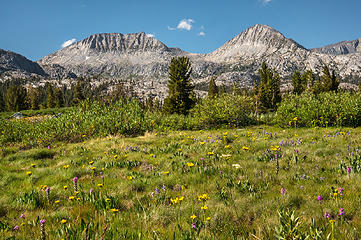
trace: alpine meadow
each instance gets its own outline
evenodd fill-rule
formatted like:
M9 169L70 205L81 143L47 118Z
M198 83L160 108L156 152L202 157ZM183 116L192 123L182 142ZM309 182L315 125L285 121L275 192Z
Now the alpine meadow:
M327 6L312 2L290 3L284 0L254 0L228 5L185 1L181 6L172 2L150 3L141 0L137 3L121 3L111 0L106 4L67 0L63 4L40 1L35 3L3 3L5 11L1 11L0 20L5 23L4 38L0 39L0 47L21 49L24 42L45 56L35 61L9 50L0 49L0 208L0 239L31 239L98 240L127 239L241 240L245 239L314 240L360 240L361 234L361 38L318 47L305 47L272 27L256 23L266 21L305 42L332 40L331 35L341 37L359 34L356 22L361 19L353 9L358 9L359 3L352 0L354 6L345 13L342 6L331 0ZM219 39L230 34L237 19L244 30L218 48L214 47ZM143 29L153 33L119 33L119 29ZM29 24L35 24L30 33L21 44L16 38L20 33L28 34ZM186 49L198 48L200 53L192 53L177 47L170 47L165 44L179 44ZM57 51L48 46L67 39ZM16 10L22 6L29 8L22 17ZM166 18L176 21L156 28ZM336 23L331 16L339 8L340 14ZM296 7L305 16L292 16ZM15 16L17 21L10 21L10 16Z

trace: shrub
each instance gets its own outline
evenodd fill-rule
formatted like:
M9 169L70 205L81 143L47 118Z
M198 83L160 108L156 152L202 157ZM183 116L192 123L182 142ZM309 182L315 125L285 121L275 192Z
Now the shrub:
M353 94L346 92L339 93L331 92L326 92L316 95L306 92L299 96L293 95L288 95L284 97L277 111L274 122L281 126L289 126L310 127L319 126L323 127L332 126L349 126L354 127L361 126L361 94Z
M253 101L250 97L229 95L230 94L224 94L217 98L205 98L190 111L195 120L199 128L212 128L226 126L237 127L242 126L246 126L255 123L255 119L251 117L255 107Z

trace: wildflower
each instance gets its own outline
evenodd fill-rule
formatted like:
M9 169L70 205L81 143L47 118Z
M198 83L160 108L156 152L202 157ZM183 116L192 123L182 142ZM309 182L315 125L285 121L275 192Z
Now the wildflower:
M187 163L188 168L189 167L193 167L194 165L194 163L188 162Z
M68 186L65 186L63 187L65 191L66 190L68 189Z
M132 180L134 178L131 176L126 177L129 179L127 180Z
M106 197L106 202L108 202L112 200L108 198L107 199Z
M348 174L352 173L351 172L351 167L349 166L346 167L347 173Z
M342 188L338 188L338 192L340 196L343 196L343 193L344 189Z
M202 145L206 143L203 141L199 143Z
M158 188L156 188L154 192L156 193L154 194L159 194L160 192Z
M31 176L33 174L31 173L33 172L29 171L25 173L27 174L25 175Z
M25 219L25 214L23 214L25 213L21 214L19 218Z
M205 205L200 208L203 210L207 210L209 208Z
M32 162L31 167L35 168L36 166L37 165L33 163Z
M92 167L94 166L90 167L90 169L94 171L96 168L97 167Z
M167 175L171 172L168 171L163 172L164 175Z
M280 151L280 146L271 146L270 150L271 148L271 151Z
M74 200L75 197L73 196L69 196L69 200Z
M94 161L90 161L89 164L89 165L93 165L94 163Z
M18 231L19 230L19 226L17 224L13 229L14 231Z
M71 166L69 165L64 165L63 168L65 169L67 169Z
M214 155L214 152L209 152L206 154L210 155Z
M59 222L63 224L67 223L67 220L66 219L63 219Z
M238 164L232 164L232 168L233 167L237 169L239 169L241 166Z
M207 217L206 219L207 221L211 220L211 217Z
M327 219L329 219L331 215L329 214L331 213L325 212L324 217Z
M334 224L335 222L336 221L332 219L330 220L329 221L330 224Z
M57 200L53 203L57 204L60 203L60 200Z
M101 188L103 187L103 184L98 184L97 186Z
M193 214L193 215L189 217L193 220L196 218L196 215Z
M280 192L283 196L285 193L285 188L281 188Z
M95 191L92 189L90 189L89 192L91 194Z
M226 145L225 148L227 149L229 149L233 146L229 145Z
M40 222L41 236L41 240L45 240L46 239L45 234L45 225L46 221L45 219L41 219Z
M166 187L167 188L165 184L162 185L162 190L165 191L166 191Z
M197 229L196 224L194 223L192 223L191 226L192 229Z
M72 180L73 182L75 192L76 190L77 192L77 187L78 177L74 177Z
M198 197L199 202L200 201L204 201L204 202L208 200L209 198L207 194L203 194L199 196Z
M114 208L110 210L112 211L110 212L114 213L119 212L119 209Z
M338 212L340 216L341 216L345 215L344 208L340 208Z
M242 149L246 151L249 150L250 150L250 148L246 146L243 146Z
M320 194L317 198L317 199L321 204L323 200L323 198Z

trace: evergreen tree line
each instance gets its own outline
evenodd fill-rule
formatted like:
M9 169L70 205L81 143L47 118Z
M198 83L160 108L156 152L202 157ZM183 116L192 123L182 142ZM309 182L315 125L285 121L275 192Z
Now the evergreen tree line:
M91 87L91 79L78 78L76 82L69 87L63 85L59 87L48 83L43 86L35 88L30 85L25 89L21 80L13 80L0 84L0 111L17 111L25 109L35 109L73 106L86 99L109 102L110 103L122 99L126 99L139 98L131 87L126 87L121 83L114 86L108 95L108 84L102 84L96 87ZM190 59L186 57L180 57L171 59L169 70L168 96L164 101L163 107L157 98L156 100L152 95L145 99L140 105L149 110L162 110L167 113L188 114L189 110L194 107L198 100L193 92L194 88L190 80L192 69ZM214 98L222 94L245 95L253 97L256 107L256 113L271 111L277 110L277 104L281 102L282 96L280 89L281 79L278 73L263 63L259 71L259 78L254 81L254 85L252 89L240 88L235 82L230 90L223 85L217 87L214 77L210 78L208 90L208 98ZM291 83L293 87L292 93L300 95L305 91L309 91L315 94L330 91L338 91L338 87L340 83L335 72L330 70L325 64L321 77L309 70L302 73L297 71L293 74Z

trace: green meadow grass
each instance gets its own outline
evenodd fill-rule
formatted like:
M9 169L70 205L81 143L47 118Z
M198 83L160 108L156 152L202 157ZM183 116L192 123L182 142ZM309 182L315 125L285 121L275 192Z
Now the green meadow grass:
M324 128L286 129L264 126L241 129L155 132L136 137L109 136L105 138L89 139L85 135L80 143L70 143L56 142L45 148L23 149L17 145L7 146L0 151L0 234L2 239L42 239L40 219L45 219L45 238L50 239L277 239L361 239L361 217L360 213L361 195L361 151L361 128ZM75 191L73 177L78 177ZM319 201L317 196L322 196L323 200ZM343 188L342 192L333 190ZM346 172L349 165L351 172Z

